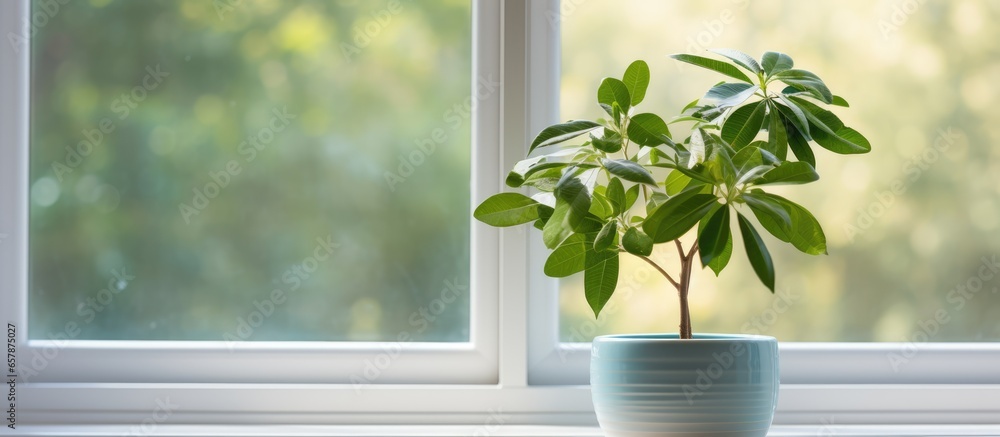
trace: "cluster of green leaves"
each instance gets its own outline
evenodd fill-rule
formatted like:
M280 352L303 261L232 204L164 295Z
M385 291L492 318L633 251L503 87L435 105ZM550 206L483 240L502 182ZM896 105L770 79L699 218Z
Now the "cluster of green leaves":
M764 191L761 187L782 184L806 184L819 179L811 143L843 155L870 151L870 143L820 104L848 106L843 98L833 95L823 81L811 72L795 68L789 55L768 51L760 61L735 50L715 50L733 63L688 54L674 55L675 59L718 72L739 82L720 82L669 120L635 108L645 97L651 73L643 60L632 63L621 78L605 78L598 88L597 101L610 118L593 121L575 120L545 128L530 145L529 158L517 163L505 181L512 188L528 186L540 192L530 197L517 193L502 193L488 198L474 211L476 219L497 227L532 223L541 230L544 243L553 250L543 269L548 276L563 277L583 272L586 299L597 316L615 290L621 253L647 258L655 245L680 239L697 226L697 246L701 263L719 274L729 262L733 251L733 214L752 268L766 287L774 292L775 276L772 259L750 215L771 235L811 255L826 253L826 238L820 225L810 212L792 201ZM681 122L688 126L684 140L676 141L668 128ZM789 159L788 148L796 159Z

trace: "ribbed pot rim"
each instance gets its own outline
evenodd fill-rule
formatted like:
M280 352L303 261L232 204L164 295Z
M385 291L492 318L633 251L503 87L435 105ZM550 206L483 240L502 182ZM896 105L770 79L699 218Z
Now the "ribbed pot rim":
M679 333L641 333L639 334L624 334L602 335L594 338L594 342L655 342L692 343L737 341L738 342L776 341L775 337L760 335L746 334L694 333L692 339L680 339Z

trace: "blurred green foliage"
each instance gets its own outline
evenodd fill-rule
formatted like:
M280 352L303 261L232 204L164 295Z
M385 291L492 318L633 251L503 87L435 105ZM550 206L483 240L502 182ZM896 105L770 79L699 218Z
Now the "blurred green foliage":
M764 237L773 254L778 281L774 297L759 283L745 258L736 257L719 279L707 268L696 273L690 292L694 332L764 333L785 341L991 341L1000 340L1000 277L992 260L1000 256L1000 146L1000 108L993 103L1000 97L1000 29L992 25L1000 19L1000 1L950 0L819 1L761 0L658 1L563 0L560 14L547 18L562 25L561 119L590 119L602 116L593 91L603 77L615 77L635 58L649 61L652 77L643 110L674 113L720 79L666 56L675 53L702 54L709 48L735 48L757 56L768 50L786 51L801 67L819 74L836 94L845 96L852 105L841 117L872 140L872 152L859 158L818 151L820 183L782 188L779 193L802 202L822 222L829 241L829 256L807 257L769 236ZM675 290L640 261L623 259L619 289L597 321L583 297L582 275L561 281L561 336L564 341L589 341L595 334L633 332L676 332L679 318ZM676 254L664 247L653 258L676 269ZM607 23L621 24L606 33Z
M193 0L107 1L70 1L40 27L32 43L30 262L30 336L37 339L61 334L70 321L81 327L76 339L221 340L257 311L265 313L273 290L281 289L288 297L245 338L249 340L396 340L404 331L412 341L467 341L469 337L470 121L462 106L471 92L471 7L468 1L407 2L389 1L241 1L220 9L216 2ZM338 245L331 258L308 260L327 236ZM459 284L459 298L443 307L438 299L450 283ZM435 128L444 131L433 145L425 143ZM157 68L161 81L145 80ZM90 136L93 147L79 145Z

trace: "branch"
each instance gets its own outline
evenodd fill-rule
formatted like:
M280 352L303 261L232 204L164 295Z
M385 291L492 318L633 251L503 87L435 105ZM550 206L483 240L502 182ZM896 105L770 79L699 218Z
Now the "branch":
M676 281L664 270L653 261L645 256L632 254L635 256L647 262L664 276L675 288L680 289L680 284Z
M685 259L685 255L683 247L678 237L678 239L673 240L676 244L677 250L680 257L681 257L682 261Z
M689 260L691 260L696 252L698 251L698 245L697 240L696 240L688 253L685 258Z

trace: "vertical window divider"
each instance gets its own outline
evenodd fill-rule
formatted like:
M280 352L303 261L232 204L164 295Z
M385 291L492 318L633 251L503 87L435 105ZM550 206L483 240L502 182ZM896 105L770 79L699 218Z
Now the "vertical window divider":
M26 0L14 0L3 4L0 13L0 33L5 41L4 47L0 47L0 212L0 291L3 295L3 303L0 312L9 335L14 335L19 346L27 342L27 295L21 291L27 289L28 266L26 257L28 240L28 176L29 162L27 145L29 140L30 44L30 37L25 29L29 20L30 2Z
M502 96L500 126L501 157L499 161L501 181L509 168L524 157L530 107L527 100L529 81L527 76L528 58L528 2L523 0L503 0L501 8L501 32ZM524 255L530 233L526 226L501 229L500 285L500 384L504 387L522 387L527 385L527 355L526 340L528 335L526 319L528 289L527 278L527 264ZM508 188L501 183L498 191Z

